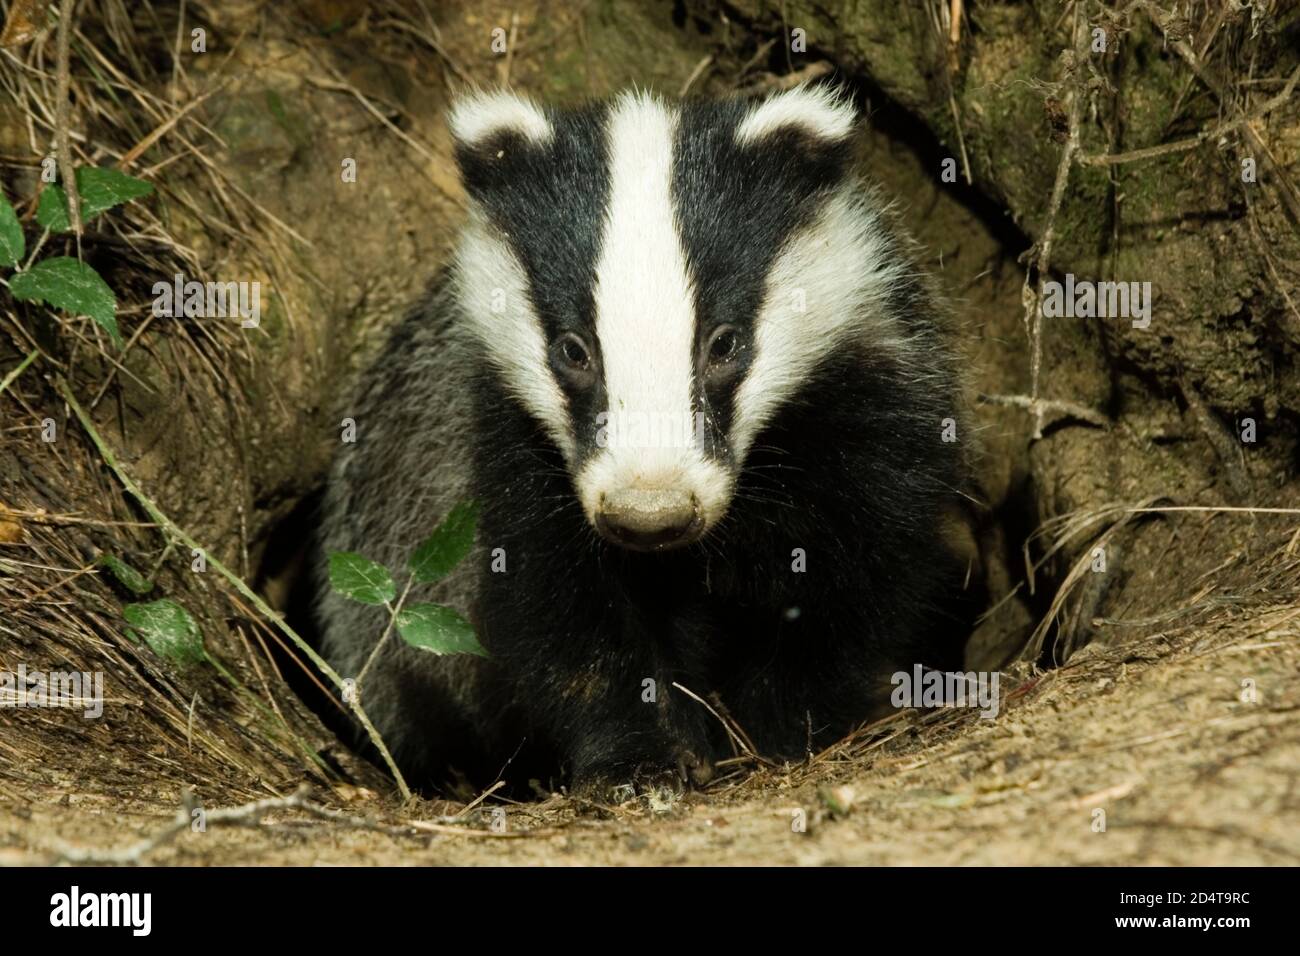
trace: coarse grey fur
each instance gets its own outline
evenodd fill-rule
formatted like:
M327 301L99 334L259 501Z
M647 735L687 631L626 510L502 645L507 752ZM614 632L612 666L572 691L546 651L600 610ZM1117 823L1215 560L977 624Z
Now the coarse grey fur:
M328 553L359 552L392 570L401 592L410 555L455 505L469 498L471 446L467 432L468 398L464 389L449 386L464 366L468 346L448 284L442 281L389 339L342 413L355 421L356 442L343 444L336 455L325 491L313 560L323 655L344 678L358 677L390 621L387 608L362 604L337 595L328 587ZM500 722L498 713L488 720L481 710L490 693L492 664L473 655L432 656L397 639L389 639L371 667L360 692L366 711L396 760L412 778L437 778L446 771L445 761L480 759L495 748L483 731ZM413 586L405 602L436 601L468 614L483 546L476 542L474 552L438 584ZM412 713L427 714L429 722L456 740L444 755L431 753L428 740L410 738Z

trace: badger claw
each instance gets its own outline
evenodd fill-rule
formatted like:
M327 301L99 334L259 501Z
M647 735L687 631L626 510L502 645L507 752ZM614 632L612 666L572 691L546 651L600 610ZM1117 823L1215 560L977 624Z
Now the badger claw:
M576 796L599 802L612 801L619 804L641 796L658 796L667 791L679 796L690 786L703 787L713 778L715 770L710 760L697 756L693 751L682 750L670 766L642 763L630 771L613 769L575 773L571 792Z

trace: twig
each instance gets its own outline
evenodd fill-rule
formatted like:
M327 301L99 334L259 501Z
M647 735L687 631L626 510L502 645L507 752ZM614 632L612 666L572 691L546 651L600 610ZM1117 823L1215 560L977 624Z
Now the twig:
M1226 471L1228 482L1234 494L1240 499L1249 498L1253 489L1242 452L1242 444L1235 440L1225 427L1209 410L1194 386L1190 382L1180 381L1180 389L1189 409L1209 444Z
M747 748L745 744L729 725L708 702L676 681L671 684L676 688L706 708L712 716L716 718L723 727L736 749L742 752L748 757L752 758L756 756Z
M1114 165L1143 160L1194 148L1208 140L1216 139L1223 134L1257 121L1279 107L1291 102L1297 82L1300 78L1300 66L1291 75L1281 93L1265 102L1260 108L1250 115L1207 128L1192 137L1174 142L1156 145L1122 153L1080 155L1077 160L1080 164L1089 166Z
M1300 508L1257 507L1251 506L1167 506L1163 507L1137 507L1125 509L1126 513L1136 514L1153 513L1185 512L1200 513L1242 513L1257 514L1300 515Z
M517 38L519 17L517 12L512 11L506 52L500 73L500 83L503 88L509 88L511 74L514 51Z
M169 90L169 99L174 105L177 101L178 89L178 78L183 69L181 65L181 51L186 9L186 0L181 0L179 7L176 33L173 50L171 80ZM122 168L121 163L118 168Z
M59 844L50 865L78 864L139 865L147 854L173 841L177 836L191 827L192 815L197 806L192 794L186 791L171 823L155 834L123 848L78 848ZM301 789L289 798L270 798L231 808L216 809L204 814L204 823L256 826L266 814L275 810L300 806L306 791Z
M154 129L123 155L116 164L119 169L127 169L147 150L175 126L187 114L234 81L233 76L223 81L215 87L195 98Z
M1048 204L1048 215L1043 227L1043 235L1036 244L1038 255L1033 271L1040 280L1052 269L1052 244L1056 236L1056 218L1065 197L1065 187L1070 181L1070 167L1079 148L1079 117L1083 107L1083 73L1084 25L1079 3L1074 4L1074 44L1072 65L1074 85L1070 92L1070 130L1061 151L1061 161L1057 165L1057 175L1052 187L1052 199ZM1026 269L1021 297L1026 313L1024 320L1031 329L1030 396L1035 402L1039 401L1039 379L1043 366L1043 311L1037 294L1030 284L1030 269ZM1043 407L1034 407L1034 438L1043 438Z
M773 38L760 45L752 57L742 65L736 76L735 81L736 85L748 74L749 70L755 66L765 57L769 54L777 39Z
M317 668L341 690L344 686L343 678L278 614L238 576L227 568L162 512L149 496L124 472L85 411L75 398L65 380L60 377L57 382L58 391L71 408L90 437L107 465L144 509L170 536L192 550L202 550L207 557L207 565L225 578L308 657ZM410 789L378 732L356 697L350 704L353 712L392 773L403 799L411 798Z
M964 177L968 185L973 185L973 178L969 162L968 154L962 129L961 117L953 90L949 79L948 84L948 98L958 142L962 163Z
M1031 340L1031 399L1038 403L1042 355L1041 328L1042 312L1038 294L1031 285L1031 276L1036 275L1040 279L1050 271L1051 253L1055 235L1055 221L1063 201L1071 167L1080 142L1080 116L1083 97L1082 92L1083 50L1085 33L1079 5L1077 1L1074 7L1073 48L1070 68L1073 82L1069 97L1069 130L1059 161L1052 194L1041 238L1036 244L1037 256L1033 268L1027 268L1022 294L1022 302L1025 308L1024 320ZM1042 438L1043 409L1038 406L1033 406L1034 420L1033 439Z
M1021 408L1032 412L1041 424L1043 412L1056 412L1104 428L1109 428L1112 424L1105 416L1086 406L1069 401L1035 398L1022 395L980 394L976 397L982 403L1010 407Z
M233 807L201 811L204 827L225 825L249 827L258 827L269 813L282 810L298 810L335 824L360 829L379 831L390 835L410 837L416 831L429 829L432 825L416 826L422 821L413 821L401 826L390 826L322 806L309 800L310 790L305 784L289 797L273 797ZM153 835L123 848L80 848L59 844L50 865L74 864L140 865L148 854L173 841L182 833L192 828L193 812L199 807L191 793L186 791L171 823Z
M4 392L12 382L18 378L21 374L35 359L40 353L39 349L33 349L16 368L9 372L0 382L0 395Z
M455 815L459 818L465 816L491 795L506 785L505 780L499 780L490 787L484 790L479 796L469 803Z
M707 69L713 62L713 55L709 54L702 58L696 65L680 89L678 94L679 98L684 98L687 94L694 83Z
M392 633L396 619L401 610L415 580L414 573L408 577L406 585L395 606L384 602L389 612L389 619L385 631L365 662L355 681L356 691L360 693L366 676Z
M532 837L542 837L558 835L563 831L559 828L511 831L496 831L418 821L409 821L410 828L420 831L439 834L472 837L504 839L520 839Z
M75 10L76 0L63 0L60 7L57 37L56 149L68 203L69 220L76 237L79 259L82 228L80 212L80 200L70 148L68 144L70 67L70 29Z
M748 758L762 764L773 765L770 761L758 755L748 741L747 736L740 729L738 725L733 729L733 721L729 721L705 700L681 684L674 681L671 685L703 706L718 720L730 738L734 746Z
M963 14L963 0L950 0L949 15L948 52L948 69L945 75L945 85L961 156L964 177L968 185L974 184L962 127L961 115L957 102L953 85L953 78L958 74L960 67L960 54L961 26Z
M394 18L383 18L374 23L374 27L392 27L411 34L425 43L445 62L455 76L463 82L468 87L473 88L477 86L476 82L468 75L450 55L437 37L430 33L423 32L413 24Z
M1275 158L1247 121L1241 127L1252 148L1257 152L1274 173L1280 187L1280 194L1293 218L1300 224L1300 199L1283 166ZM1211 76L1198 56L1183 40L1175 40L1170 44L1224 108L1235 114L1242 112L1216 79ZM1140 4L1157 28L1163 32L1165 28L1156 12L1160 10L1144 0Z
M828 61L823 60L811 64L801 69L785 75L768 75L742 89L742 93L749 95L769 91L782 91L791 89L833 72L833 65Z

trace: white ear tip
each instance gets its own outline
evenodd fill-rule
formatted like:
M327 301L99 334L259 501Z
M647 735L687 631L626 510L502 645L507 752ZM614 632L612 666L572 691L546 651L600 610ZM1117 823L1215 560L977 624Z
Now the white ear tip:
M472 147L491 135L503 131L516 132L534 142L546 142L553 136L553 130L543 111L529 99L510 92L477 92L458 100L451 111L449 124L453 137L460 143Z
M819 139L833 141L845 139L853 133L857 119L857 113L850 98L841 91L824 85L798 87L772 96L755 106L743 120L737 132L737 141L746 144L783 129L798 128Z

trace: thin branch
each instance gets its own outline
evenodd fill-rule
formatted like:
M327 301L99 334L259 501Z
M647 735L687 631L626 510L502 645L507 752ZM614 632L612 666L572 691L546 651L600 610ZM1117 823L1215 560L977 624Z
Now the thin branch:
M69 87L70 83L70 29L75 10L76 0L63 0L60 10L57 35L56 149L68 202L69 220L77 241L79 259L82 230L80 199L68 138L70 119Z
M1025 409L1035 415L1040 424L1045 412L1053 412L1092 424L1102 428L1110 428L1111 422L1104 415L1086 406L1068 401L1036 398L1022 395L980 394L976 397L981 403Z
M417 827L414 821L403 826L389 826L361 817L324 807L308 800L310 789L304 785L289 797L273 797L233 807L201 811L202 826L230 826L259 827L269 813L285 810L298 810L331 823L356 829L371 830L397 836L412 837L427 827ZM173 841L181 834L191 829L195 810L200 809L192 794L186 791L172 821L157 833L122 848L79 848L60 843L50 864L77 864L140 865L146 856ZM473 832L446 827L449 832Z
M228 569L159 509L153 501L121 468L111 450L100 435L85 411L77 401L64 379L57 380L58 391L71 408L90 437L107 465L144 509L170 536L192 550L201 550L206 556L207 565L225 578L311 660L313 664L341 690L344 686L343 678L278 614L238 576ZM359 697L355 697L350 703L353 712L387 765L404 800L411 798L411 791L381 737L361 705Z
M40 353L39 349L33 349L18 366L6 375L0 382L0 395L4 392L14 380L16 380L21 374L35 359Z
M680 89L678 94L679 98L684 98L699 77L712 65L714 58L711 53L702 58L696 65Z
M1291 75L1281 93L1265 102L1260 108L1249 116L1244 116L1203 130L1195 136L1174 142L1156 145L1122 153L1081 155L1078 159L1080 164L1089 166L1114 165L1143 160L1194 148L1209 140L1216 139L1226 133L1255 122L1279 107L1291 102L1297 82L1300 78L1300 66Z
M408 577L406 585L395 606L386 604L389 614L389 620L382 636L365 662L355 681L356 693L361 693L364 680L391 635L393 631L395 622L403 607L415 579L413 574Z
M1252 147L1270 168L1277 178L1280 195L1294 219L1300 223L1300 199L1283 166L1277 160L1249 123L1242 124L1243 133ZM1182 40L1174 40L1169 43L1175 51L1188 65L1224 108L1235 115L1243 111L1227 93L1220 82L1210 74L1197 54ZM1164 31L1164 25L1157 13L1163 13L1151 4L1142 0L1141 6L1158 29Z
M1040 297L1031 284L1031 277L1036 275L1040 281L1050 270L1052 248L1055 236L1055 222L1063 201L1071 167L1080 144L1080 124L1083 94L1084 51L1086 47L1086 32L1080 10L1080 3L1074 5L1073 47L1069 69L1073 83L1069 94L1068 135L1060 156L1054 185L1041 238L1036 244L1037 256L1032 268L1027 268L1022 293L1022 303L1025 309L1024 321L1031 341L1031 382L1030 397L1035 403L1039 401L1042 358L1041 322L1042 316ZM1043 408L1036 404L1033 409L1034 419L1033 439L1042 438Z

